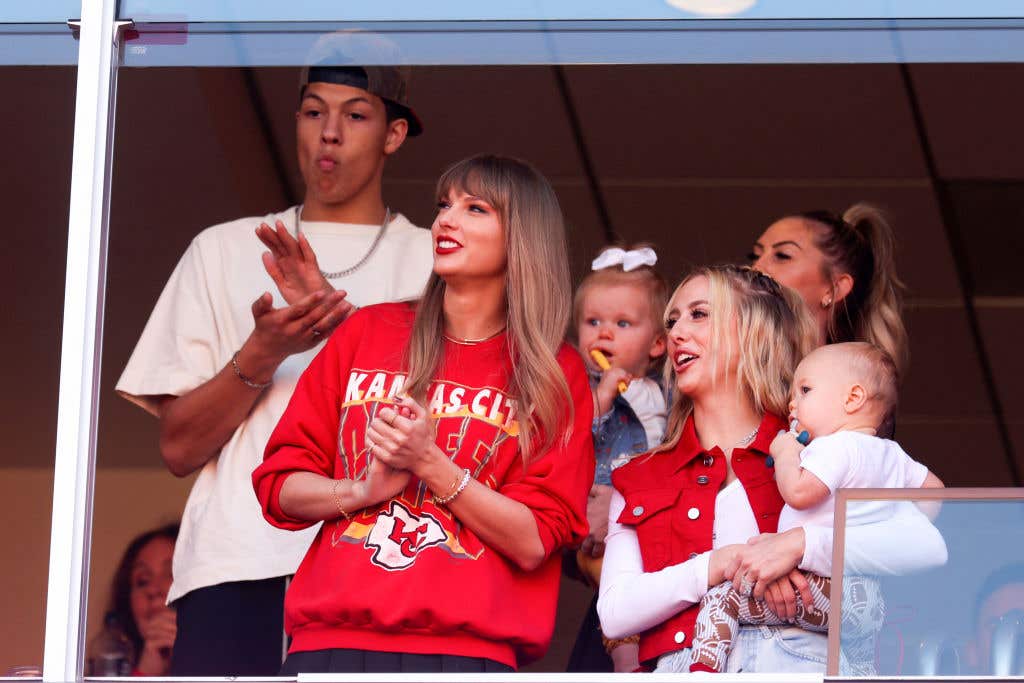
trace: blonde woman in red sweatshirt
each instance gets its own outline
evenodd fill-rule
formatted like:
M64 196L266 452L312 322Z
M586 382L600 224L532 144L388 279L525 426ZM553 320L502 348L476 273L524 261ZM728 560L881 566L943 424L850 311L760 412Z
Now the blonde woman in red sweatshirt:
M561 546L579 544L587 533L585 509L594 466L590 429L593 407L582 359L563 341L570 310L570 288L561 212L550 184L530 165L506 157L478 156L453 165L438 182L438 213L433 225L434 271L419 303L372 306L359 310L339 328L299 382L290 405L269 442L264 462L252 476L267 521L281 528L300 529L325 521L286 595L286 628L293 641L282 672L507 672L544 653L553 631Z

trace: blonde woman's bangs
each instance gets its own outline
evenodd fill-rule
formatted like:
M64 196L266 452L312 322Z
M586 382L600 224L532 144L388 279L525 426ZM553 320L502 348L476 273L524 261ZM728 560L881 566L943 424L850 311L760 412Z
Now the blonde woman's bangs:
M439 200L456 191L482 199L499 212L503 223L507 222L507 214L509 203L509 195L507 187L507 179L503 179L501 170L492 164L484 163L471 163L472 160L464 160L447 169L438 180L436 193Z

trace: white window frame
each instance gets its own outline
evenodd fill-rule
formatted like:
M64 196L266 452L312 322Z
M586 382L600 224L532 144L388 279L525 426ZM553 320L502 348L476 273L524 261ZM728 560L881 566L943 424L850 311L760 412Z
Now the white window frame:
M91 534L93 491L107 249L108 217L115 83L117 70L115 0L83 0L81 11L66 268L49 567L43 670L44 682L74 682L82 679Z
M120 58L118 40L122 28L132 23L115 19L117 0L82 0L79 28L79 46L62 339L46 618L42 680L46 683L69 683L82 681L85 650L85 618L88 589L104 311L116 83ZM580 681L623 680L605 675L543 673L488 677L492 680L539 681ZM822 675L750 674L738 677L746 681L822 681ZM369 681L394 680L394 676L301 676L304 681L350 680ZM409 681L476 680L471 676L405 676ZM677 680L674 676L652 675L643 680ZM735 678L728 676L715 679L724 683Z

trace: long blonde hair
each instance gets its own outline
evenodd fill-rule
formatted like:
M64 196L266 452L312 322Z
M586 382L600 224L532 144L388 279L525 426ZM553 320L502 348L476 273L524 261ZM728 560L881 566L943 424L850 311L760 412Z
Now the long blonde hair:
M517 159L492 155L477 155L454 164L444 172L437 183L437 196L442 199L456 189L483 199L495 209L505 232L507 256L505 288L508 344L512 359L511 390L518 404L520 450L526 461L536 449L543 452L559 438L567 438L571 426L572 402L568 385L555 356L566 335L570 312L570 284L563 217L555 193L546 179L528 163ZM418 307L406 356L408 379L404 390L423 405L429 388L437 374L442 357L443 308L446 283L436 274L431 274Z
M781 415L787 414L793 373L799 361L816 346L818 334L813 320L799 295L759 271L743 266L721 265L702 267L690 273L675 290L670 300L692 279L703 276L708 279L711 333L709 343L714 352L714 363L723 362L737 354L736 380L759 415L768 412ZM677 391L669 415L665 441L655 452L670 450L677 445L687 418L692 410L692 401ZM671 364L667 364L666 386L675 386L675 379ZM735 337L732 332L732 320L736 326Z
M882 349L892 357L901 376L905 374L909 361L907 333L902 318L902 296L905 288L897 275L895 265L895 236L892 228L880 210L870 204L857 203L846 210L841 217L826 211L805 212L797 215L816 224L815 244L825 257L825 276L832 282L837 271L853 277L853 287L847 296L832 305L828 322L826 343L854 341L866 341Z

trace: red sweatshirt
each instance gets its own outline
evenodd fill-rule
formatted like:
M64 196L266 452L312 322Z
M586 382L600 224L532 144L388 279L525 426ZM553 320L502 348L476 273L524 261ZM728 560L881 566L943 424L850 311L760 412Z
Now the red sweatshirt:
M588 532L585 510L595 464L590 433L593 405L583 362L572 348L563 344L557 357L573 397L571 427L550 451L535 453L525 468L519 448L515 398L508 395L511 364L505 335L474 345L446 344L441 369L428 394L428 409L435 419L438 446L477 480L530 508L547 555L539 570L525 572L487 545L434 500L431 491L415 476L401 496L353 515L352 521L327 520L297 571L286 598L286 630L292 638L291 652L336 648L485 657L514 667L544 654L552 635L559 580L559 547L580 543ZM254 487L268 522L284 529L302 529L311 523L288 516L278 504L281 485L292 472L311 471L338 479L363 477L368 460L363 439L367 423L402 390L405 378L401 370L415 310L408 304L387 304L360 309L340 327L301 377L288 407L267 445L264 462L253 474Z

